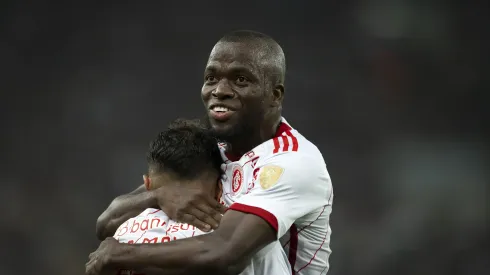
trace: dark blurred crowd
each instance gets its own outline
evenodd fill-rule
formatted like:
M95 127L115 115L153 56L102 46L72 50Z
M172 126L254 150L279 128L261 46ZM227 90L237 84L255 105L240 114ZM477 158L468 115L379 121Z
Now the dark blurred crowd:
M373 1L259 1L239 2L211 1L116 4L97 2L5 2L1 11L0 67L2 71L0 94L1 152L0 181L1 225L0 274L83 274L88 254L96 248L95 221L113 198L137 187L145 170L145 153L149 141L170 121L178 117L199 117L204 112L199 95L205 61L213 45L225 32L235 29L252 29L272 35L284 48L288 64L284 116L296 128L319 147L323 154L333 181L335 197L332 218L332 250L330 275L411 274L423 275L490 274L489 258L488 185L490 178L488 79L483 72L487 64L489 41L485 37L489 24L484 2L377 0Z

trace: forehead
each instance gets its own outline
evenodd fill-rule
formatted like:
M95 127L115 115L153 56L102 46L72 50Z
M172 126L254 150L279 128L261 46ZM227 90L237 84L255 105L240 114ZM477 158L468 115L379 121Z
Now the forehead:
M260 65L260 55L259 51L252 46L248 44L239 42L218 42L212 50L209 57L206 69L222 69L238 67L242 67L250 70L253 72L258 72Z

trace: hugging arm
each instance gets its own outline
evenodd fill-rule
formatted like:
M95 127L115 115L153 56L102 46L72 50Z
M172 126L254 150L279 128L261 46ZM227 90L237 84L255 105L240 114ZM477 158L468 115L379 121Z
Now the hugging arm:
M133 191L127 194L119 196L112 201L109 206L98 218L96 224L96 233L99 240L104 240L105 238L113 236L119 226L127 220L137 215L148 208L158 207L157 201L153 192L147 192L145 186L142 185Z
M230 210L223 217L218 229L208 234L167 243L153 244L121 244L114 240L106 240L107 244L102 244L92 257L87 265L87 274L102 274L101 271L108 270L131 269L137 270L152 269L154 274L238 274L250 263L251 257L268 244L276 240L277 236L276 228L259 216Z
M113 200L109 206L100 216L97 221L96 228L97 237L101 240L113 236L119 226L130 218L136 216L148 208L157 208L162 210L173 220L190 224L204 231L217 228L221 219L222 215L227 209L213 198L207 194L205 189L199 188L190 188L184 184L171 184L149 191L142 185L132 192L128 194L120 196Z

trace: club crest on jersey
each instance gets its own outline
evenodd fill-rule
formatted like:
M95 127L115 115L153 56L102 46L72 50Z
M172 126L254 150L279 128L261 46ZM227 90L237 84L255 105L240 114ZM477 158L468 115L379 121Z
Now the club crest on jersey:
M260 173L259 177L259 181L262 188L266 190L270 188L276 184L278 182L284 171L285 170L281 167L274 165L268 165L264 167L263 167Z
M236 165L233 169L232 178L232 189L233 193L237 193L240 189L243 181L243 171L241 166L240 165Z

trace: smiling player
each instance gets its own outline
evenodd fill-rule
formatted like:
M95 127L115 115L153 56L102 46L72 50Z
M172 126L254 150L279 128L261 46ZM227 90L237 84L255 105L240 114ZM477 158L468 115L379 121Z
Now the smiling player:
M91 254L86 274L98 274L116 267L131 267L135 268L152 267L166 274L237 274L255 254L266 252L275 241L280 240L283 245L294 275L325 274L328 270L330 234L329 218L332 208L333 193L331 181L322 156L317 147L291 127L281 115L284 92L285 58L282 49L272 38L260 33L248 31L236 31L224 36L214 47L208 59L201 96L208 113L210 130L224 142L220 146L224 163L222 169L223 199L231 206L221 220L219 227L213 233L167 243L135 246L119 244L110 240L103 242L97 251ZM191 207L186 212L196 210Z

